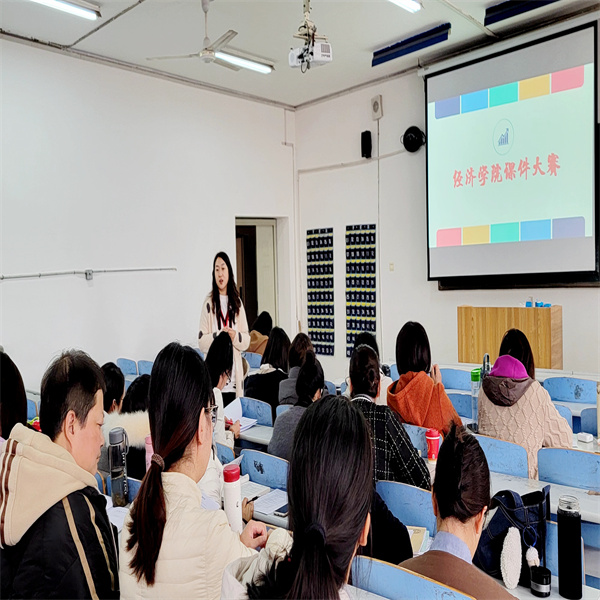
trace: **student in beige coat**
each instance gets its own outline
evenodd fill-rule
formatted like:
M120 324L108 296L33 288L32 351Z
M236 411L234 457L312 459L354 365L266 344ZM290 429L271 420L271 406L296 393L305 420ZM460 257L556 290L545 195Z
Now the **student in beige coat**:
M149 399L149 417L154 452L150 466L122 530L120 560L121 598L173 598L179 600L186 598L216 599L220 597L222 575L227 564L239 558L253 556L256 547L265 545L266 539L266 526L251 521L240 535L232 531L223 510L209 511L201 507L202 495L197 485L205 471L211 454L213 420L216 414L211 384L206 365L192 348L171 343L160 352L154 364Z
M212 289L203 302L198 339L198 344L201 351L207 353L213 341L221 331L227 332L231 339L234 350L234 356L230 380L222 391L225 407L237 397L243 396L243 383L244 373L241 352L246 350L250 343L250 337L246 315L235 281L229 257L225 252L219 252L215 257L213 264Z

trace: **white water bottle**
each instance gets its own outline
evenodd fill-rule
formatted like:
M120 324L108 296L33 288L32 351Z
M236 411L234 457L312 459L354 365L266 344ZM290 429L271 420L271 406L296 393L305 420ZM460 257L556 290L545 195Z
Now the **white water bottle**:
M224 509L228 519L231 529L237 533L241 533L243 529L242 514L241 486L240 481L240 469L238 465L234 464L230 464L225 466L223 470L224 486Z

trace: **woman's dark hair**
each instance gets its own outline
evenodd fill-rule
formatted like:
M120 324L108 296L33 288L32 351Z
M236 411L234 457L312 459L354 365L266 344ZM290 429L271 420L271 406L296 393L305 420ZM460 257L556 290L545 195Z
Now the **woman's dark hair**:
M484 453L477 439L462 426L458 427L453 423L439 451L433 487L433 492L437 502L439 515L442 520L453 516L463 523L479 513L485 506L489 507L491 502L490 491L490 474L488 464Z
M121 413L131 413L141 411L147 411L149 400L148 396L150 384L150 375L146 374L142 374L135 379L129 386L123 400L123 404L121 409Z
M294 367L301 367L304 363L305 358L308 351L314 351L312 343L309 337L304 333L298 333L292 341L289 353L289 365L290 369Z
M106 389L101 367L88 355L84 352L79 350L69 350L64 352L52 362L42 378L39 422L42 433L46 434L54 441L60 432L63 423L69 411L73 410L80 424L85 425L89 413L96 403L96 394L100 389L104 393Z
M535 366L533 353L527 337L521 330L514 328L506 331L500 344L499 356L505 355L509 355L518 360L523 364L530 378L535 379Z
M267 311L262 311L258 316L250 329L257 331L262 335L269 336L273 326L272 317Z
M356 396L360 394L366 395L374 399L378 396L380 380L380 370L379 361L376 352L369 346L363 345L356 348L351 355L349 373L352 386L352 397Z
M288 336L284 330L278 327L274 327L271 332L260 364L268 364L276 369L280 369L287 373L289 367L288 362L290 346L290 341Z
M221 313L220 295L215 275L215 267L217 259L220 258L225 262L228 270L228 282L227 286L228 306L228 312L229 326L232 327L235 322L235 318L239 311L241 306L241 302L235 281L230 259L226 253L221 251L217 253L213 261L212 278L212 309L216 316L219 328L221 328L223 321Z
M290 528L293 533L293 544L289 556L277 563L256 583L248 585L248 598L339 599L339 591L345 582L349 567L369 513L373 496L372 477L373 464L371 438L362 412L346 398L338 396L328 396L322 400L311 405L301 417L295 432L287 483Z
M231 375L233 360L233 347L231 339L228 333L223 331L214 339L207 353L205 361L210 375L211 383L213 388L217 387L222 374Z
M22 377L16 365L6 353L0 351L0 435L5 438L8 438L13 427L18 423L25 425L27 421L27 399Z
M108 362L101 367L105 382L106 387L106 391L104 394L104 411L109 412L114 400L118 406L119 405L123 396L125 384L124 376L120 368L114 362Z
M409 321L402 328L397 336L396 345L396 364L399 375L409 372L417 372L424 371L429 374L431 367L431 354L429 341L426 331L420 323Z
M310 406L313 402L313 398L318 390L322 390L324 386L324 375L322 367L315 355L313 351L307 351L304 363L300 369L296 384L296 391L298 398L296 405L306 407Z
M379 360L379 351L377 342L375 337L372 333L364 331L358 334L355 339L354 345L354 349L356 349L362 345L366 345L373 349Z
M154 452L163 458L165 472L181 459L197 432L201 411L214 401L208 371L202 359L193 348L173 342L160 351L152 367L149 394L149 415L150 429ZM152 460L131 510L131 519L127 549L134 553L129 565L138 580L144 579L148 586L154 585L156 562L160 551L166 519L166 508L160 467Z

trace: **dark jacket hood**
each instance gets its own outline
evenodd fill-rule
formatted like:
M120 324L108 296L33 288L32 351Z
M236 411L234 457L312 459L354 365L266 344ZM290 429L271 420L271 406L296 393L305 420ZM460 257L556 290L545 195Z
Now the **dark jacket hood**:
M483 379L482 387L484 392L489 400L494 404L498 406L512 406L520 399L531 385L534 380L528 377L521 379L514 379L512 378L489 375Z

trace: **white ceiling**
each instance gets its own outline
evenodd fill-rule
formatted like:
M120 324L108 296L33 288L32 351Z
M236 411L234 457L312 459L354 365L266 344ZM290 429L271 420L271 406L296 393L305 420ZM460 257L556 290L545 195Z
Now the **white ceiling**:
M93 23L25 0L0 0L0 33L55 46L71 52L82 53L161 72L205 85L212 86L294 107L443 58L461 50L508 37L552 21L565 18L599 6L598 0L562 0L487 28L483 26L485 9L501 0L421 0L424 9L413 15L385 0L313 0L311 16L320 34L326 35L332 45L333 63L304 72L288 67L288 54L291 47L301 46L301 41L292 37L302 20L302 0L213 0L209 13L209 36L213 41L230 28L239 33L228 48L264 58L274 63L275 71L268 75L242 70L235 72L213 64L204 64L198 58L148 62L147 57L198 52L203 46L204 20L200 0L99 0L102 18ZM452 25L449 41L371 68L373 51L446 22Z

